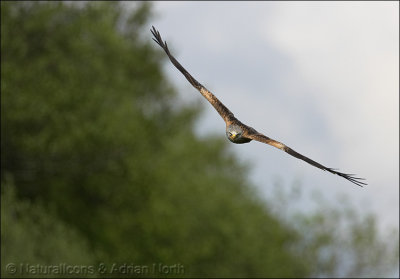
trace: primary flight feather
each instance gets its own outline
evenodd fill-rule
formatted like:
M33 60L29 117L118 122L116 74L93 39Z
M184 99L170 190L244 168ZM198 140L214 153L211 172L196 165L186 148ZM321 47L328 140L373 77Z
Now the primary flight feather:
M207 99L220 115L226 123L226 135L231 142L238 144L247 143L253 140L268 144L286 152L287 153L312 165L323 170L340 176L359 186L368 185L361 180L365 180L362 178L356 177L352 174L341 173L331 168L326 167L318 163L295 151L289 147L258 132L253 128L246 125L239 121L227 107L219 101L217 97L190 75L186 70L171 54L168 48L166 41L163 41L159 32L158 32L153 25L151 31L154 37L153 39L165 52L174 66L183 74L193 87L194 87Z

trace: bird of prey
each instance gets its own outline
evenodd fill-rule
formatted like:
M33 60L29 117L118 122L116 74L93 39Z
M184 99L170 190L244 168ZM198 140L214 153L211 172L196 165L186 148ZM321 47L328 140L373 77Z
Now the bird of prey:
M299 153L282 143L272 139L258 132L253 128L244 124L238 120L230 110L213 94L193 77L189 73L172 55L169 50L166 41L163 41L159 32L153 25L151 31L154 37L153 39L165 52L174 66L181 72L190 83L194 87L202 94L216 110L226 123L226 135L229 140L234 143L239 144L247 143L254 140L271 145L291 155L312 165L313 166L323 170L342 177L359 186L368 185L361 180L365 180L363 178L355 177L354 174L348 174L339 172L334 169L326 167L321 164L310 159Z

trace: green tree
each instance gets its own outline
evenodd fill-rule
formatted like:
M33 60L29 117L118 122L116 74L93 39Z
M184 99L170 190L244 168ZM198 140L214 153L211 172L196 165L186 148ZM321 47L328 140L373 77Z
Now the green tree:
M89 248L87 240L74 228L68 226L50 213L48 208L44 207L40 202L33 203L27 200L21 200L16 198L15 193L15 188L11 182L2 185L1 208L2 215L1 222L1 254L2 278L12 275L19 277L26 277L30 278L34 275L41 277L55 277L50 273L49 275L47 270L41 270L37 268L38 264L43 266L56 265L67 263L72 266L94 266L95 260L95 256ZM83 274L89 277L95 274L92 270L81 270L78 274ZM14 274L10 268L13 264L16 269ZM67 276L75 276L74 271L72 270Z
M303 193L302 186L298 183L289 188L278 181L274 185L275 189L271 197L267 198L271 213L276 216L283 222L289 224L300 236L297 243L293 247L295 254L301 254L310 269L310 277L358 278L363 277L369 278L398 277L399 271L399 229L388 227L383 232L379 230L374 213L357 210L346 196L341 195L329 200L318 191ZM309 207L308 211L300 210L296 202L305 198L308 202Z
M139 39L150 11L148 3L138 3L130 13L122 4L105 2L79 5L60 2L30 3L2 3L1 88L2 178L6 175L13 178L19 198L42 202L44 207L54 208L52 214L85 237L98 262L104 262L108 268L114 263L133 263L151 266L154 262L169 265L177 263L184 265L184 276L306 276L307 267L287 249L296 238L296 234L268 213L262 203L247 185L245 170L227 150L226 141L216 137L207 141L199 139L193 133L194 122L200 111L198 106L180 104L171 86L161 72L162 55L149 38L150 34L146 27L146 40ZM166 275L155 273L149 276Z

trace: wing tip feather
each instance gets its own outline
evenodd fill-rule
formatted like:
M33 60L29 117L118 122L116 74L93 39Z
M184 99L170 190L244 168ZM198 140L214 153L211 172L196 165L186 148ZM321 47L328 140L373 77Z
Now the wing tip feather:
M326 170L334 174L338 175L355 184L358 186L363 187L369 184L366 183L361 180L367 180L364 178L356 177L355 174L349 174L336 171L332 168L327 168Z

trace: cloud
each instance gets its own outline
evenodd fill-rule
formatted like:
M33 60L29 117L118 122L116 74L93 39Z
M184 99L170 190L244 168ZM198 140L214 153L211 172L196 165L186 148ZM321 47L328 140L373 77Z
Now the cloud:
M368 200L367 205L377 213L384 223L397 223L398 218L399 150L399 123L398 119L399 105L399 20L398 3L392 2L214 2L156 2L155 7L161 17L153 24L158 28L179 61L201 82L219 98L244 122L273 138L280 140L307 156L331 167L337 167L346 172L354 172L367 178L370 185L362 190L337 177L316 169L270 147L255 143L231 147L241 157L254 159L252 179L267 187L276 175L288 178L287 183L291 183L290 177L301 177L305 188L312 185L326 191L328 196L341 191L360 201ZM171 65L167 64L166 69L172 80L176 82L185 98L202 98ZM209 107L198 129L220 132L224 137L223 125L217 114Z
M399 43L399 23L398 5L391 3L368 2L351 5L345 5L334 3L309 7L304 5L294 5L280 9L274 14L274 18L266 20L271 27L264 34L273 41L293 59L304 79L315 86L315 90L307 92L307 97L316 100L325 113L327 122L342 150L341 161L359 167L369 179L371 196L378 197L382 206L387 207L386 199L392 200L391 207L398 205L399 129L398 115L399 109ZM393 208L385 208L392 212Z

